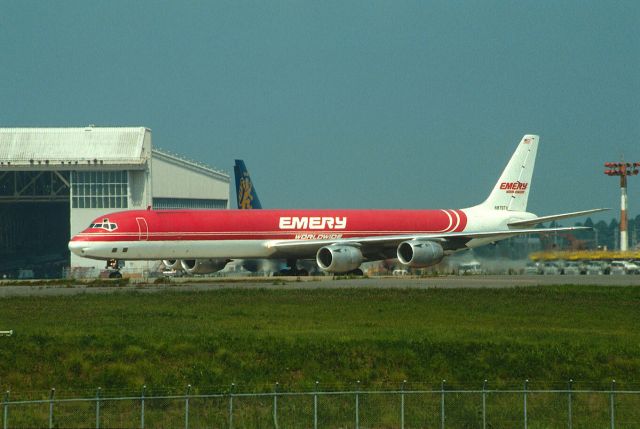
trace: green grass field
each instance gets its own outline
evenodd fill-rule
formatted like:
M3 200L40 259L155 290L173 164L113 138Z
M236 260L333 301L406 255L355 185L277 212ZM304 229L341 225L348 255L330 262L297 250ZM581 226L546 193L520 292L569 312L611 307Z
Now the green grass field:
M11 389L13 398L46 391L51 387L75 391L97 388L138 391L144 383L151 389L183 389L189 383L197 390L227 389L232 382L245 389L270 389L277 380L284 389L311 389L317 379L323 386L350 387L359 379L363 386L384 385L397 386L403 380L435 385L445 378L450 386L479 387L486 378L492 387L520 385L527 378L538 387L564 385L569 378L588 387L608 386L613 378L622 386L640 383L640 287L537 287L509 289L403 290L363 289L313 290L270 290L267 284L263 290L221 290L203 293L117 293L110 295L81 295L65 297L0 298L0 329L14 329L14 337L0 337L0 389Z

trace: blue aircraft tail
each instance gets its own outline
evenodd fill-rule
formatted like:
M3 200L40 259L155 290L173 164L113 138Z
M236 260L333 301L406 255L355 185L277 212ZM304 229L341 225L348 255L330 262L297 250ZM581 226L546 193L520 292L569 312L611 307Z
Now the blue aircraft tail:
M255 188L243 160L235 160L235 164L234 169L236 185L237 205L237 209L263 209ZM241 265L247 270L251 272L263 271L268 272L281 272L287 270L287 265L283 261L279 261L260 259L245 259L240 261ZM300 261L303 268L309 272L318 268L313 260L311 267L306 261Z
M236 186L237 204L237 209L261 209L262 207L256 191L243 160L235 160L235 164L234 169Z

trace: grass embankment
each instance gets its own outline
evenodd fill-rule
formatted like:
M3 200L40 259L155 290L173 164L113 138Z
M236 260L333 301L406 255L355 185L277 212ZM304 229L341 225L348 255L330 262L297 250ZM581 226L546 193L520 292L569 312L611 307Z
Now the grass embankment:
M233 382L245 388L260 388L278 381L283 388L311 389L317 379L325 386L350 387L359 379L364 387L383 382L396 387L403 380L432 383L435 388L445 378L450 386L480 387L485 378L493 388L518 383L527 378L540 385L565 384L568 379L607 386L612 378L624 382L640 382L640 287L543 287L533 288L474 290L392 290L370 289L326 290L224 290L202 293L115 293L111 295L89 295L0 299L0 329L14 329L14 337L0 337L0 388L20 397L20 392L45 391L51 387L73 390L104 388L139 391L143 384L156 389L171 387L183 389L188 383L201 390L226 389Z

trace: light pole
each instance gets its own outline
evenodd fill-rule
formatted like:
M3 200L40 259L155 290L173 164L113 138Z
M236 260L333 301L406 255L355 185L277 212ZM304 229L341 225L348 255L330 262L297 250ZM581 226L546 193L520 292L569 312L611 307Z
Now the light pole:
M627 211L627 176L631 176L638 175L639 172L640 162L628 163L621 162L615 163L611 162L607 162L604 164L608 169L603 172L609 176L620 176L621 198L620 233L620 251L628 251L628 233L627 228L628 224Z

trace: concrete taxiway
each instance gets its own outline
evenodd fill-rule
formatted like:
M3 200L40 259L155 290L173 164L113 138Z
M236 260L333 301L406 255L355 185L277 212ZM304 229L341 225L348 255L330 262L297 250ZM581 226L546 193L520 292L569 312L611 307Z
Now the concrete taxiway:
M384 277L341 279L325 277L288 278L284 277L262 278L216 278L209 281L201 279L191 281L183 279L173 279L171 283L159 284L136 283L124 286L90 286L82 284L73 285L63 284L31 285L27 283L16 285L0 284L0 298L16 296L62 296L67 295L123 293L127 292L152 293L165 291L182 292L211 291L234 288L251 289L326 289L349 288L393 288L397 289L408 288L420 289L441 288L445 289L468 288L497 288L530 287L549 285L636 286L640 286L640 275L566 276L562 275L546 276L482 276L411 277Z

